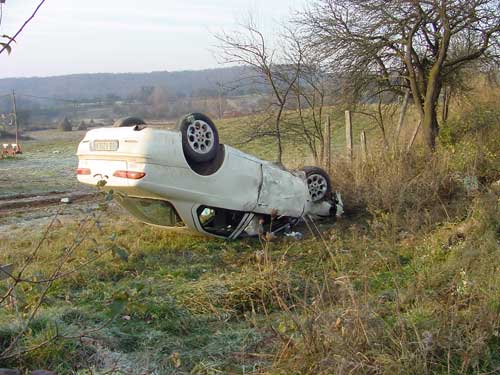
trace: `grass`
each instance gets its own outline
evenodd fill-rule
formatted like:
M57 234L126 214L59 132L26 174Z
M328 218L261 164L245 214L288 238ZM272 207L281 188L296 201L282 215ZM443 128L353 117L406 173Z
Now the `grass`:
M498 299L500 284L497 265L500 216L496 194L488 193L471 199L471 205L462 218L419 233L418 237L400 233L393 237L391 221L383 218L347 220L323 232L324 243L310 236L301 242L282 240L262 246L255 240L229 242L172 234L156 228L139 226L123 218L122 213L112 208L101 223L102 233L91 235L100 246L98 259L85 267L95 243L89 239L73 255L64 270L79 270L55 283L38 317L31 323L22 345L33 345L49 337L56 327L62 336L78 335L104 325L103 329L85 336L81 341L60 339L43 349L2 365L28 368L43 367L66 373L85 367L98 367L97 358L115 359L122 372L157 371L161 373L262 373L386 373L448 373L481 373L500 367L500 359L497 355L500 305ZM53 230L28 274L43 278L58 264L61 250L69 243L68 237L78 229L78 223ZM2 330L11 330L0 336L7 338L19 329L15 324L35 303L40 290L29 286L18 291L16 306L5 307L0 320ZM19 264L37 240L28 236L24 241L13 240L2 243L2 263ZM126 262L107 250L115 241L129 253ZM120 309L114 305L120 300L126 301Z
M253 139L252 135L256 125L263 123L265 120L265 116L260 114L235 118L223 119L216 122L221 136L221 142L238 147L242 151L247 152L265 160L276 160L277 152L277 146L275 138L272 136L261 137ZM314 164L314 161L308 148L302 138L295 137L287 137L286 134L283 138L283 163L289 167L294 168ZM339 111L332 107L328 107L324 109L324 116L330 115L331 119L332 133L331 137L332 141L332 152L336 154L343 154L345 149L345 136L344 113ZM359 143L360 134L362 130L366 131L367 135L373 143L378 143L380 138L375 127L366 116L359 114L353 114L353 139L355 144ZM290 133L290 126L287 122L298 122L297 115L292 112L286 112L285 120L282 126L284 134ZM312 127L312 123L307 126Z
M66 275L53 283L18 347L26 350L55 336L46 346L0 362L0 366L10 366L24 369L47 368L66 374L112 373L207 374L487 374L500 372L500 283L498 261L500 245L500 191L494 183L500 177L496 168L498 150L495 133L497 117L476 120L474 108L462 115L473 125L449 136L435 154L372 151L368 161L355 160L354 166L339 158L332 167L334 187L343 193L348 215L336 224L323 223L317 238L304 226L305 239L300 241L284 238L271 242L249 239L231 242L173 233L137 223L112 203L104 213L94 209L87 220L81 214L54 227L27 268L26 278L47 279L60 264ZM44 284L23 283L16 287L14 298L0 306L0 352L8 346L35 307ZM18 270L38 243L42 235L20 227L0 242L0 264L14 263ZM244 136L243 119L221 122L221 138L227 142ZM273 156L271 139L247 146L259 156ZM464 177L478 177L478 190L467 190ZM302 151L287 147L290 161ZM5 293L9 283L0 280L0 296Z
M252 297L249 269L241 270L242 257L252 258L252 244L245 245L214 240L208 242L198 237L186 237L167 233L158 229L128 224L119 220L118 213L110 214L110 220L103 223L103 231L94 239L100 243L107 243L112 232L119 233L120 244L128 248L129 255L128 262L121 261L108 252L90 266L54 284L43 310L43 316L50 316L50 321L41 317L32 322L26 341L33 344L44 339L57 324L62 335L68 335L94 328L114 316L112 305L118 296L126 295L127 304L112 322L96 334L80 350L94 354L98 347L105 346L106 351L117 353L126 362L134 363L135 368L146 368L169 371L177 367L168 357L178 352L179 369L212 368L230 370L241 369L245 364L245 358L235 362L234 357L253 348L269 334L254 327L239 316L246 311ZM31 275L48 276L49 270L57 265L59 252L68 242L67 236L78 228L75 224L53 231L38 255L38 263L29 270ZM23 365L29 368L46 366L59 371L73 371L79 362L74 358L54 366L53 360L68 348L64 345L54 345L48 354L39 351L23 359ZM95 242L88 240L66 266L68 271L88 259L88 247ZM25 305L16 307L29 309L39 292L35 289L23 291ZM23 242L13 240L4 245L28 250L35 243L36 239L28 239ZM15 309L5 309L1 321L2 327L16 319ZM23 255L11 253L1 261L19 263ZM223 293L224 287L234 288L232 296ZM240 301L242 295L248 295L248 302Z
M30 137L34 139L21 142L23 154L9 159L0 160L0 182L2 186L0 197L6 197L18 194L42 194L54 191L65 191L81 189L73 174L77 166L76 149L78 142L83 138L84 132L62 132L55 130L30 132Z

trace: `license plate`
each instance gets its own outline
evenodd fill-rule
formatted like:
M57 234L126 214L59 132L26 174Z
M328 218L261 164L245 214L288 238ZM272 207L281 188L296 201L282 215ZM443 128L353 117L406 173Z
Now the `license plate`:
M93 151L114 151L118 150L119 142L116 140L110 140L112 141L104 140L97 140L93 142Z

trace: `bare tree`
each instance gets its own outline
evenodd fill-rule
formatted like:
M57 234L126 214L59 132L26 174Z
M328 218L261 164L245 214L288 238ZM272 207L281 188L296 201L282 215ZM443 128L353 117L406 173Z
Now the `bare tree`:
M269 108L271 117L273 118L274 126L273 131L261 131L255 134L255 137L272 135L276 138L277 146L277 162L282 164L283 147L282 142L282 129L281 129L284 112L294 85L298 77L298 71L293 67L283 64L284 60L283 51L270 47L266 42L264 35L258 28L251 17L246 23L242 24L240 30L229 34L226 33L216 36L221 43L220 48L225 63L233 63L251 67L256 74L255 79L258 82L264 82L267 86L272 98Z
M296 72L297 77L292 84L292 98L290 112L285 121L288 125L286 129L294 139L299 139L307 145L317 164L322 164L324 155L324 114L327 103L333 96L329 77L322 65L321 57L317 54L315 49L303 43L300 30L287 27L282 38L286 46L285 65Z
M436 137L439 130L437 106L442 89L454 74L469 63L482 58L498 58L500 27L500 0L397 0L393 1L379 0L320 0L304 13L299 21L308 28L308 42L319 50L330 63L331 70L344 78L354 91L366 88L376 82L380 90L389 90L403 95L405 88L409 89L422 123L426 144L430 150L434 150ZM470 42L463 48L455 49L456 42L464 38Z
M380 131L384 147L387 149L389 147L389 143L387 135L386 119L393 117L397 109L392 97L384 97L383 91L379 88L371 100L375 100L373 105L371 101L367 104L362 103L353 108L353 112L372 119ZM403 102L402 107L405 106Z
M168 116L169 108L169 100L167 88L163 87L155 86L150 96L148 97L147 101L151 106L152 111L154 116L158 118L164 118Z

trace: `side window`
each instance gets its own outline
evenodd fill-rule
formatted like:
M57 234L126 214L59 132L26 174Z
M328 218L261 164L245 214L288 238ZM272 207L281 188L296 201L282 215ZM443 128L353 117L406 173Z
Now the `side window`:
M167 201L152 199L128 197L117 195L117 202L134 216L144 222L151 224L163 226L179 226L183 225L182 221L171 203Z
M200 224L204 231L220 236L228 237L236 230L244 216L245 212L205 206L200 206L197 210L197 216Z

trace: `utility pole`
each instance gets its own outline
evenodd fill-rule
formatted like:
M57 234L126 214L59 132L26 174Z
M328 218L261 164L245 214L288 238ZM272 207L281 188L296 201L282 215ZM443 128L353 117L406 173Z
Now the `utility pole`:
M12 94L12 108L13 112L12 114L14 122L16 128L15 132L16 140L16 146L17 150L19 148L18 143L18 136L19 130L17 114L16 100L15 96L15 92L13 89Z
M73 121L76 122L77 120L76 121L78 109L78 102L75 101L74 104L74 114Z

